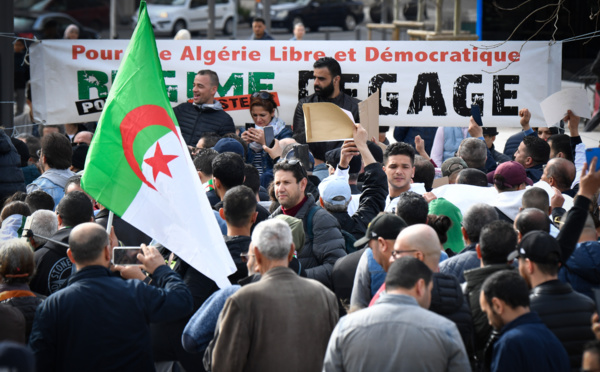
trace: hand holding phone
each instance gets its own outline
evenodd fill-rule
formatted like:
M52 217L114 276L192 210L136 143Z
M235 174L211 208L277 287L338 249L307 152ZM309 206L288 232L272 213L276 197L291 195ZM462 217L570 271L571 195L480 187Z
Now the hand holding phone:
M113 248L113 252L112 263L115 265L127 266L134 265L140 265L143 263L137 259L137 255L142 252L142 248L136 246L118 247L118 246Z
M270 148L273 146L274 140L274 128L271 126L267 126L265 127L264 128L264 133L265 145Z
M248 130L251 128L255 128L255 123L245 123L245 129Z

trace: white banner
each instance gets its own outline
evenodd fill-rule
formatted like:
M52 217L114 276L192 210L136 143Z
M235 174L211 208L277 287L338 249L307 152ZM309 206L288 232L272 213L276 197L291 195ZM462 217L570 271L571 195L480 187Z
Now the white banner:
M191 99L193 78L198 70L210 69L219 73L220 85L217 96L238 127L252 121L248 110L249 94L262 90L275 92L280 103L279 116L290 126L298 99L313 93L312 65L319 57L332 56L340 62L343 74L344 92L362 101L380 88L380 126L467 126L471 103L476 102L482 107L482 118L485 126L519 126L518 110L527 107L532 113L531 126L545 126L540 104L549 95L560 90L561 62L561 43L550 46L547 41L509 42L490 49L495 42L369 41L258 41L158 40L157 44L169 96L173 106ZM56 124L97 121L129 40L45 40L31 48L31 73L34 114L36 120L48 124Z

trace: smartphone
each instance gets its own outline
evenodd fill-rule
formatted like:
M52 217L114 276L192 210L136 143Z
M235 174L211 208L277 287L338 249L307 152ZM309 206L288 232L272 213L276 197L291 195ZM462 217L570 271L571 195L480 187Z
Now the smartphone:
M266 146L270 148L273 146L274 142L274 128L271 126L267 126L265 127L264 128L265 142Z
M247 130L251 128L255 128L255 123L245 123L245 129Z
M143 264L137 259L137 253L142 253L142 248L135 246L128 246L124 247L113 247L113 254L112 263L115 265L120 265L124 266L131 265L139 265Z
M307 144L300 144L294 146L294 157L299 160L307 171L311 169L309 158L309 148Z
M596 170L597 172L600 168L600 148L590 148L586 149L586 159L588 166L591 164L593 158L596 157L598 158L595 171Z
M480 126L483 126L481 115L481 113L479 105L471 105L471 115L476 123Z

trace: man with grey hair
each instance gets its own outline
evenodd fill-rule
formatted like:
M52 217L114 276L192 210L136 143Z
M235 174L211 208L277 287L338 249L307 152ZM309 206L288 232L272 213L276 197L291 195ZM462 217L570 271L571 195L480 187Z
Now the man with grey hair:
M463 159L467 164L469 168L473 168L478 169L485 171L485 167L487 158L487 148L485 142L480 140L479 138L465 138L460 144L457 152L457 156Z
M92 222L78 225L71 232L67 254L78 270L70 277L65 288L48 297L38 309L29 341L29 345L36 357L36 364L43 370L119 370L123 371L154 370L154 362L152 356L152 344L149 322L171 322L189 314L193 308L193 297L180 276L169 268L156 248L142 245L142 253L136 254L142 268L150 274L151 281L157 285L149 285L139 280L124 280L111 274L108 268L112 255L112 249L109 245L109 237L104 228Z
M33 213L29 218L31 221L30 230L33 234L33 236L27 238L31 246L35 250L43 245L49 240L45 239L54 235L58 230L58 222L57 215L51 211L42 209Z
M461 284L465 282L464 271L480 267L480 261L477 255L476 247L479 242L479 238L481 230L484 226L494 221L498 220L498 215L494 207L483 203L479 203L472 206L468 209L463 217L461 230L465 244L465 248L456 255L440 263L439 268L441 273L449 274L455 276Z
M291 231L287 223L278 219L272 219L259 223L254 230L248 256L255 259L255 265L262 277L259 282L244 286L228 299L219 317L214 337L205 354L204 365L207 370L220 371L306 371L321 371L329 337L338 320L338 307L335 295L319 282L311 279L301 278L288 268L288 264L294 254L295 247L292 241Z

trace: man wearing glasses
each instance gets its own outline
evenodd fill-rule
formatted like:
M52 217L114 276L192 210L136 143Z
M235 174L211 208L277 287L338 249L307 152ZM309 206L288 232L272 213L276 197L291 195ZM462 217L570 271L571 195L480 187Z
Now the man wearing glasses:
M314 279L331 288L331 273L333 266L337 259L346 255L345 244L338 221L329 213L315 204L315 198L310 194L306 194L307 174L300 161L296 159L285 159L274 165L274 180L273 184L276 197L281 206L270 216L273 217L280 214L292 216L303 220L305 229L306 239L304 246L298 254L298 258L308 277Z
M221 136L228 133L235 133L235 128L231 116L224 111L220 102L214 99L216 93L219 86L219 81L218 76L213 70L200 70L194 79L193 86L193 97L192 102L186 102L181 104L174 108L174 113L177 119L183 138L188 146L195 146L204 133L212 132Z

